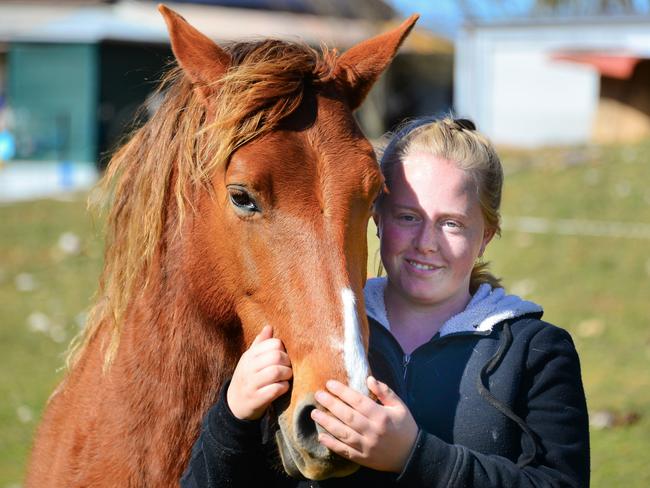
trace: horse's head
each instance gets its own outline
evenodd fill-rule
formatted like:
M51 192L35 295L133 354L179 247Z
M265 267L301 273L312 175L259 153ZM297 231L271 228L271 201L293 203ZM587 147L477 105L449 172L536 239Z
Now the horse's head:
M283 342L292 361L294 376L290 396L278 405L279 427L276 437L285 469L290 474L319 479L350 474L357 466L332 454L317 442L317 427L310 417L311 410L318 407L312 394L330 379L337 379L366 394L368 327L362 298L367 256L366 228L373 202L381 188L383 181L371 146L356 125L352 113L389 62L416 20L412 18L395 30L355 46L338 58L331 53L324 58L305 46L277 41L262 41L221 48L168 9L160 7L169 28L174 54L205 107L206 135L211 125L230 135L231 146L225 161L212 169L207 187L201 191L187 220L191 236L185 265L193 280L187 294L194 296L207 317L218 317L226 306L241 325L245 345L268 323Z

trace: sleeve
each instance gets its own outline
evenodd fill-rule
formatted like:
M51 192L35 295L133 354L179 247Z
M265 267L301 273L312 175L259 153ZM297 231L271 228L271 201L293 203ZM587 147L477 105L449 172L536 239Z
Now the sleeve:
M530 341L522 394L523 405L518 413L523 419L536 438L537 450L535 458L527 464L521 461L526 457L523 453L517 462L495 455L487 455L459 445L447 444L435 436L421 431L418 436L410 457L398 479L398 486L419 487L460 487L471 486L475 488L499 486L518 487L588 487L590 471L588 417L577 352L568 333L556 327L550 326L540 330ZM526 451L525 447L530 439L522 435L522 451Z
M226 393L229 382L225 384L220 393L219 398L204 417L200 434L193 447L189 463L180 480L180 487L185 488L209 488L259 486L280 486L274 481L277 475L267 462L266 450L262 440L261 421L247 421L239 419L231 412L226 399Z

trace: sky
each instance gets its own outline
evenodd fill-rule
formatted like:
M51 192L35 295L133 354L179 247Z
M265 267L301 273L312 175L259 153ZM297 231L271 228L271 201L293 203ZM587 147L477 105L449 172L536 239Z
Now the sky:
M421 24L426 26L436 32L450 38L454 37L464 19L465 13L461 4L466 5L466 11L470 12L477 17L486 20L491 18L520 16L530 10L535 0L467 0L463 1L457 0L387 0L391 5L404 15L415 13L421 14Z
M455 0L388 0L388 2L401 13L406 16L418 12L421 16L421 23L435 31L448 37L453 38L462 20L462 15Z
M517 17L528 16L540 0L385 0L405 16L414 13L421 13L421 24L440 34L453 39L464 19L463 5L478 18L485 20L500 18L504 19ZM603 3L590 0L566 0L558 10L555 15L566 15L569 10L575 15L580 13L589 15ZM637 14L650 15L650 0L632 0L631 4ZM611 0L606 3L612 15L621 14L620 5L627 2Z

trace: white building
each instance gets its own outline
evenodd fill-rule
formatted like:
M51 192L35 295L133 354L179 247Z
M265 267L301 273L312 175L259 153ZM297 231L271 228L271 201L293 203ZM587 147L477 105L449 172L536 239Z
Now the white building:
M454 82L454 104L457 114L474 119L479 128L498 144L518 146L534 146L584 143L593 140L621 140L632 132L650 136L650 83L629 83L650 56L650 18L621 18L529 20L516 22L466 25L461 29L456 46ZM616 81L618 95L612 96L610 89L602 91L610 78ZM621 137L607 137L608 131L617 131ZM635 129L627 129L623 135L620 128L634 125ZM614 112L618 118L615 125L611 119ZM644 91L631 96L627 91ZM603 117L605 109L610 125ZM627 125L621 126L622 117ZM639 98L646 100L639 105Z

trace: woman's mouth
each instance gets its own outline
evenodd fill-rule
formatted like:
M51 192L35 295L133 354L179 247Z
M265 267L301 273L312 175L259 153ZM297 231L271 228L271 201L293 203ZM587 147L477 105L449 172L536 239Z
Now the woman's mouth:
M432 271L440 268L438 267L440 266L435 266L430 264L424 263L410 259L405 259L408 264L416 269L424 271Z

